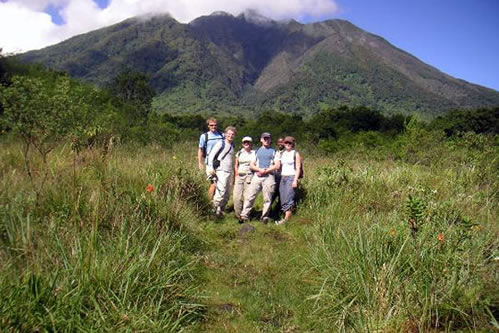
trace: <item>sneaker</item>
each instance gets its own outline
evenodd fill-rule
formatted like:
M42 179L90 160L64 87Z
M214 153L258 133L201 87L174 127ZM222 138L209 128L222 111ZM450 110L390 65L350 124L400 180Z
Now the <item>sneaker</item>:
M286 219L280 219L282 220L275 221L276 226L277 225L281 225L287 222Z

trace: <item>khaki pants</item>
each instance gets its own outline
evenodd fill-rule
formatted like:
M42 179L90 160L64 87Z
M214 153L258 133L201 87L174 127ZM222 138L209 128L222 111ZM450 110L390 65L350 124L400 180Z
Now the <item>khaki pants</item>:
M263 177L259 177L256 175L254 175L251 182L250 186L247 191L242 212L241 213L241 218L248 219L254 204L256 198L259 192L262 191L263 197L263 209L261 218L268 217L270 211L273 193L274 193L276 185L274 175L268 175Z
M252 174L251 174L241 176L237 175L235 179L235 183L233 193L234 209L236 217L239 218L241 214L243 207L244 201L247 195L248 190L251 184Z
M216 170L217 177L215 193L213 199L213 203L214 207L221 207L222 211L224 209L229 197L230 190L232 183L233 174L229 172L221 171Z

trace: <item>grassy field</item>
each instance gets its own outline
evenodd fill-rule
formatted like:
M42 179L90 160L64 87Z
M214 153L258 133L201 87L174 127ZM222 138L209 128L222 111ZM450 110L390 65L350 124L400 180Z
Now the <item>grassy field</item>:
M66 145L50 154L49 177L42 185L43 165L33 154L33 180L26 174L21 145L6 139L0 143L0 331L82 331L293 332L427 332L470 331L487 332L499 330L499 208L499 146L496 139L471 134L458 140L445 140L408 133L388 147L359 145L327 157L312 147L305 148L305 178L302 185L303 198L293 219L283 226L265 225L255 221L241 227L230 210L221 221L210 216L205 178L195 167L195 143L183 143L167 149L156 146L116 146L106 155L97 149L86 150L75 156Z

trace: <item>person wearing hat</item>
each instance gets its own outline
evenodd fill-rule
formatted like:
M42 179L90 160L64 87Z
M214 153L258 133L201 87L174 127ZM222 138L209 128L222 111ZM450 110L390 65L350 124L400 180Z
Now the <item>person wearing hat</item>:
M262 192L264 201L261 219L262 222L267 223L269 219L268 215L271 207L272 197L276 187L274 172L280 168L279 155L274 148L271 147L271 134L267 132L261 133L260 141L262 145L255 153L255 158L250 164L250 169L255 172L253 176L244 201L243 209L240 216L240 223L243 223L248 220L256 198L259 192Z
M299 180L302 175L302 157L295 149L295 139L291 136L286 136L284 140L285 149L280 156L281 172L281 178L279 186L281 209L284 214L284 218L274 223L278 225L285 223L291 218L292 210L295 205L295 193Z
M250 168L251 161L255 159L255 150L252 149L253 145L252 137L246 136L242 140L242 146L241 150L236 153L235 166L235 183L233 191L233 195L234 209L236 217L240 220L241 210L242 212L246 192L250 185L253 173Z

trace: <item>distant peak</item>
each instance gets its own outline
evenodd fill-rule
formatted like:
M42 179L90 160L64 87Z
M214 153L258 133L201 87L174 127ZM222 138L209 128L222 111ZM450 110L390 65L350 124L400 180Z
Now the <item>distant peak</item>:
M211 12L210 16L222 16L233 17L233 15L224 11L216 11L212 13Z
M247 9L237 17L243 19L249 22L258 25L270 25L275 23L275 21L267 17L260 14L260 13L253 9Z

